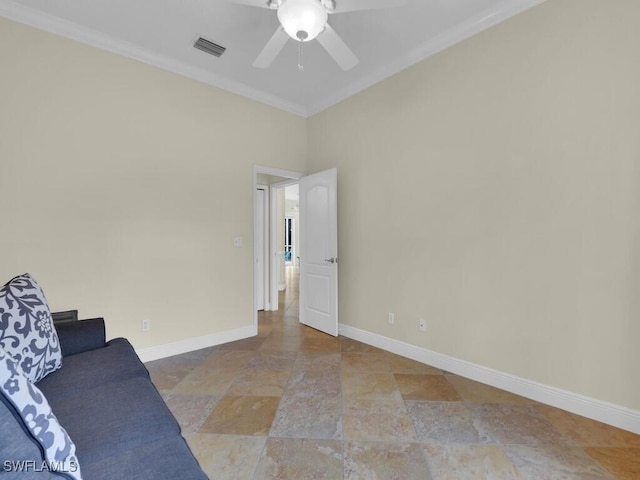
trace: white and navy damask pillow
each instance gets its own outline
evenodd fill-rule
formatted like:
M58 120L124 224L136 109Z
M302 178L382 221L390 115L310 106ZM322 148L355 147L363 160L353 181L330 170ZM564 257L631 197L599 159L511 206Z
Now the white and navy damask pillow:
M81 473L77 457L75 453L76 449L64 428L60 425L43 393L29 381L16 360L12 358L10 354L0 347L0 393L14 408L27 430L35 441L39 443L44 453L44 459L34 459L34 467L41 471L45 469L63 474L74 480L81 480Z
M0 289L0 347L4 348L19 364L28 379L35 383L62 366L62 356L57 334L53 322L47 301L41 288L29 274L25 273L12 279Z

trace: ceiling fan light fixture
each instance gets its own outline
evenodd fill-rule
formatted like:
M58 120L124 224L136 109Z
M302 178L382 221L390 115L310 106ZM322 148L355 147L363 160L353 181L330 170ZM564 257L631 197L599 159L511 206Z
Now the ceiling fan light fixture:
M285 0L278 9L277 16L285 31L294 40L306 42L314 39L323 31L327 23L328 17L328 13L318 0Z

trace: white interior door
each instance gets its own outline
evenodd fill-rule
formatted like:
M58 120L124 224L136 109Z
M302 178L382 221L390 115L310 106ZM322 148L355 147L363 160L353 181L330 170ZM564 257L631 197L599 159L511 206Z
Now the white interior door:
M300 206L300 244L299 248L300 262L300 322L334 336L338 336L338 300L337 277L338 270L337 235L337 169L331 169L315 174L302 177L299 184Z

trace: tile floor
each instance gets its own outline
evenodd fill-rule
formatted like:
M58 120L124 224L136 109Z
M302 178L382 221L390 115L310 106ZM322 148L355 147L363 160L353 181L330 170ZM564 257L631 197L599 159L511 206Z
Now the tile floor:
M299 324L296 281L281 296L281 311L259 314L259 336L148 363L152 378L181 425L184 436L210 479L291 479L296 480L319 479L423 479L444 480L521 479L539 480L569 479L640 479L640 437L413 361L343 337L335 338Z

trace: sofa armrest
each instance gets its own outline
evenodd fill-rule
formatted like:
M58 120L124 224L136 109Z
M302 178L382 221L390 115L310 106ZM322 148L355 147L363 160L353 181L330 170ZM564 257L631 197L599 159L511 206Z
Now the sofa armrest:
M105 324L103 318L98 318L71 322L66 322L55 325L59 339L63 357L95 349L104 347L106 341Z

